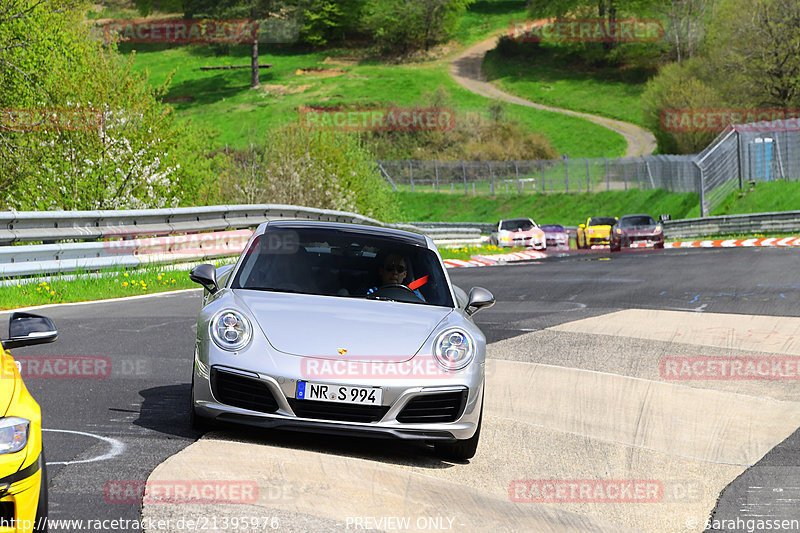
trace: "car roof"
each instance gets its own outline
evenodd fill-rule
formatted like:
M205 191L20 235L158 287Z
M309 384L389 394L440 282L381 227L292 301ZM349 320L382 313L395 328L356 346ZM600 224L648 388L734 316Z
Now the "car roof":
M263 233L268 228L280 228L301 230L302 229L329 229L345 233L355 233L365 235L382 237L394 239L401 241L407 244L428 247L427 238L422 235L408 231L377 226L321 221L293 220L276 220L263 223L257 228L256 233Z

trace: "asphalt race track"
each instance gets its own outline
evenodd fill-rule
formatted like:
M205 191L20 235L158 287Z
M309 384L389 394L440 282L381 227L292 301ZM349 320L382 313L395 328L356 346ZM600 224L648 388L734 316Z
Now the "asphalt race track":
M151 520L149 531L325 531L329 530L562 531L703 531L710 517L717 531L745 531L757 521L800 519L800 392L794 379L696 379L670 374L669 361L756 359L774 364L800 359L800 251L793 249L737 248L585 253L505 266L450 269L451 279L465 290L480 284L495 293L498 305L475 316L490 342L483 432L477 456L466 464L442 463L423 445L233 427L204 435L190 429L187 421L190 369L200 291L190 291L101 303L53 306L37 311L54 319L60 332L58 343L16 350L13 355L41 375L25 382L43 410L50 496L50 518L56 520ZM152 483L235 480L257 485L257 498L225 504L142 504L125 491L148 480ZM94 365L77 377L58 377L45 371L47 356L86 356ZM574 498L559 495L537 501L536 487L585 485L592 480L591 491ZM625 500L603 501L601 492L635 483L646 488ZM82 531L74 525L61 531Z

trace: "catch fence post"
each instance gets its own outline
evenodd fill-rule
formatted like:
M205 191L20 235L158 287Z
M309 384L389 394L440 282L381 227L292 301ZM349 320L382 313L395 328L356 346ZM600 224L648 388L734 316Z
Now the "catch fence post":
M590 183L589 166L589 162L587 158L584 158L586 171L586 178L587 190L586 188L587 193L589 192L590 188Z

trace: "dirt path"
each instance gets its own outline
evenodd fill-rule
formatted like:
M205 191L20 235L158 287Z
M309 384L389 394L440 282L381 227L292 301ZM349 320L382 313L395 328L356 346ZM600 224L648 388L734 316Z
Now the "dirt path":
M590 121L619 133L626 139L627 144L626 157L646 155L653 153L656 147L656 142L652 133L633 124L603 117L539 104L504 92L486 80L482 73L481 65L486 52L495 47L498 37L495 36L470 47L453 59L450 66L451 74L458 83L471 92L490 98L500 100L514 104L579 117Z

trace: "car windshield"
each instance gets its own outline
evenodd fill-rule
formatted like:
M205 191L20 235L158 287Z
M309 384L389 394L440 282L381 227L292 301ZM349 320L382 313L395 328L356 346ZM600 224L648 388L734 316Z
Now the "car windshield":
M606 225L609 226L616 224L617 220L613 217L594 217L590 219L588 226L604 226Z
M265 233L256 237L248 248L231 284L231 288L344 297L370 298L440 306L454 307L449 285L436 254L424 246L413 244L412 240L327 228L268 228Z
M524 218L522 219L513 219L505 220L501 221L500 226L500 230L509 231L529 231L535 227L535 223L530 219Z
M621 218L619 222L619 227L629 227L652 226L656 224L653 218L647 215L638 215L636 216L630 216Z

